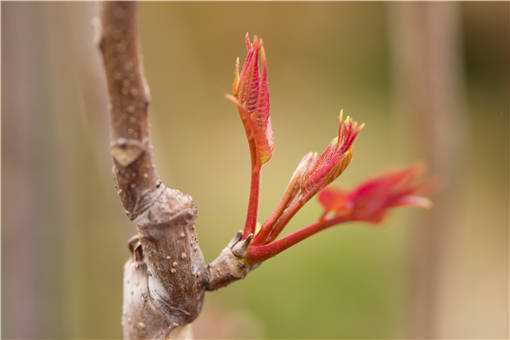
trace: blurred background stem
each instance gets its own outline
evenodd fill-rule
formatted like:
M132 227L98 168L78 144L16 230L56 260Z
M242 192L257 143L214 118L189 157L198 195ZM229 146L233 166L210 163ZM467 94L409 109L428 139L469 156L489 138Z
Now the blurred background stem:
M13 225L9 230L2 229L2 266L3 270L2 299L3 321L7 310L11 315L8 322L1 323L9 334L16 334L21 337L34 337L41 333L49 320L45 317L57 313L56 306L49 307L48 313L42 313L42 309L49 305L52 299L48 289L53 282L51 278L39 280L36 272L48 257L48 252L43 250L43 246L38 240L43 235L48 215L47 207L39 203L40 198L48 193L48 168L41 166L52 162L52 158L45 154L41 154L34 145L43 146L47 145L45 136L49 122L42 117L31 113L47 108L48 101L36 88L46 81L44 71L37 68L32 58L44 58L41 48L45 42L44 32L36 28L43 22L36 14L36 10L29 7L19 7L10 10L8 15L2 10L2 104L7 114L2 116L2 189L11 193L10 197L2 197L2 225ZM19 35L31 37L22 41L18 39ZM40 291L47 293L41 297L35 296ZM34 134L35 126L43 128ZM6 85L15 90L11 92L6 90ZM17 141L7 145L6 141ZM7 210L7 201L11 202ZM8 179L5 174L10 174Z
M459 159L464 151L463 144L466 123L462 85L463 77L462 73L461 44L459 13L457 4L420 3L416 4L402 4L390 6L390 17L395 77L395 98L398 111L411 118L414 125L412 138L418 141L419 154L423 156L431 175L442 174L437 188L440 193L434 196L434 208L422 217L418 227L413 228L409 245L410 273L410 292L408 322L410 338L433 338L437 336L436 324L439 311L437 307L438 290L442 289L439 278L445 252L450 244L455 241L451 236L451 228L463 227L454 221L455 198L459 196L459 180L453 175L461 170Z
M410 125L414 127L409 135L410 143L424 159L432 176L436 177L434 201L434 207L428 214L423 214L416 228L412 228L408 245L409 253L409 296L407 318L408 338L498 337L509 331L504 326L508 313L504 302L494 303L497 298L497 291L505 286L504 270L507 260L502 256L507 248L505 241L491 243L492 251L483 250L483 234L491 229L503 237L505 229L479 225L474 229L470 228L473 216L488 214L491 209L478 209L487 186L476 186L481 198L475 199L475 211L469 212L462 203L466 196L466 189L472 187L469 174L483 162L484 155L489 154L494 135L487 131L481 139L487 142L486 154L474 156L472 146L472 135L467 139L468 133L473 132L466 103L464 44L461 6L456 3L415 3L389 6L389 15L395 86L395 102L402 119L410 119ZM479 255L479 259L487 264L479 266L476 262L465 262L465 256ZM508 125L503 115L498 117L486 116L497 124ZM501 263L492 263L490 257L499 253ZM477 294L482 288L486 291L483 297ZM489 273L487 268L502 268ZM474 272L479 279L472 280ZM482 117L487 110L483 109L481 113Z

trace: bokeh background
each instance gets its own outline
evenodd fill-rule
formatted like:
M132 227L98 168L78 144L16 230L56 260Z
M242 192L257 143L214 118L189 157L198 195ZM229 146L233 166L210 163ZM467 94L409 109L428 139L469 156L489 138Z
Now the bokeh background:
M387 169L423 161L439 185L432 197L436 206L430 211L402 209L393 212L380 226L353 225L328 230L262 265L244 281L207 295L205 307L194 328L197 338L502 338L508 338L509 78L509 3L288 3L229 4L225 3L146 3L141 6L141 34L146 75L151 89L151 123L158 170L167 183L193 195L200 208L198 235L207 260L213 259L243 223L249 183L249 154L238 114L224 96L230 89L234 59L244 55L243 34L248 31L262 36L268 51L273 124L277 142L272 162L263 170L261 216L267 216L276 204L298 160L306 151L322 149L336 133L337 115L341 107L367 126L356 144L354 162L335 184L348 187ZM2 338L120 338L121 285L122 267L128 255L126 241L135 229L123 214L113 188L109 153L106 87L99 57L93 42L97 3L2 3ZM314 202L288 226L295 229L311 221L321 212Z

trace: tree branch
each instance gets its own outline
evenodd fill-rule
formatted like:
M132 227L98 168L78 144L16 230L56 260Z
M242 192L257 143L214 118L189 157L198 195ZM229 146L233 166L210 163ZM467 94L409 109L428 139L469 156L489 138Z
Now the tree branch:
M201 309L207 275L204 261L197 239L194 226L197 210L191 197L164 185L157 175L153 161L148 121L149 91L143 73L139 50L137 4L132 2L106 2L103 8L101 23L102 29L99 44L103 59L110 98L111 130L111 152L114 163L113 171L119 196L127 215L137 225L138 233L129 243L134 257L125 264L124 281L123 331L125 338L158 338L167 337L173 329L191 322L197 317Z
M146 195L157 187L159 179L153 166L148 121L149 90L144 77L139 55L139 47L137 25L137 17L134 3L109 3L104 5L102 21L102 35L99 44L103 57L110 97L111 127L111 153L115 162L114 173L119 195L129 217L133 219L143 211L147 202Z
M468 153L463 142L466 128L465 124L462 82L461 48L458 44L460 32L460 17L458 5L451 3L427 3L413 4L409 3L390 6L391 23L396 85L395 102L400 112L413 120L416 128L413 134L419 141L419 146L432 173L440 175L442 184L441 193L434 198L436 208L424 217L419 226L413 229L409 243L410 273L408 324L410 338L438 338L446 335L438 333L440 324L452 324L451 314L438 306L448 301L440 297L449 295L444 290L443 282L449 282L453 274L450 268L442 267L452 245L459 243L453 231L459 224L452 213L456 206L454 203L460 195L462 184L456 174L461 172L459 156ZM454 290L458 294L458 286Z

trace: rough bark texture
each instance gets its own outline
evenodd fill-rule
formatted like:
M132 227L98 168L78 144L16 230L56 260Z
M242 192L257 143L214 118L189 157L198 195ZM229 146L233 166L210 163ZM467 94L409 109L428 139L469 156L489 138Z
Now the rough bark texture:
M173 328L193 321L201 310L204 293L205 263L198 243L194 225L197 214L197 210L191 197L168 187L159 179L153 164L148 119L149 92L144 77L140 61L136 4L132 2L106 2L102 14L102 30L99 44L103 57L110 97L111 127L111 152L114 162L113 170L119 196L127 215L137 225L138 233L129 243L134 257L125 264L124 281L124 303L122 323L125 338L143 338L166 337Z
M210 265L206 266L199 246L195 229L197 209L191 197L177 190L167 187L157 175L153 161L152 147L149 136L148 112L149 92L143 73L139 48L137 6L135 2L108 2L104 4L101 22L101 30L98 43L103 59L110 98L111 132L111 153L114 164L113 171L118 193L127 216L136 224L138 232L128 243L133 256L126 264L124 270L124 301L122 321L124 338L129 339L154 338L190 338L189 324L197 317L201 310L205 291L217 289L246 276L250 269L241 257L244 253L251 238L241 241L237 236Z
M222 251L218 257L207 266L208 271L208 275L206 283L206 289L212 291L223 287L233 282L244 278L251 270L255 269L257 265L252 266L245 261L243 257L246 253L248 247L252 239L251 235L246 239L242 241L242 233L240 230L236 235Z

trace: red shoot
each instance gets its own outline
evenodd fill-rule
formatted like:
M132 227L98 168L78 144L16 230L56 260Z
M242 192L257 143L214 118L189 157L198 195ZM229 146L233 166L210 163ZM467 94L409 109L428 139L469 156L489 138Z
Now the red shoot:
M422 196L424 185L421 169L416 166L385 174L367 181L351 191L325 188L343 173L352 160L353 145L364 125L353 121L348 115L344 120L342 111L339 117L338 136L328 145L320 155L313 153L306 154L297 166L279 203L274 211L256 231L258 208L260 173L262 166L271 159L273 148L273 133L271 125L267 67L267 63L262 40L254 36L253 43L247 33L245 39L247 54L241 68L237 58L231 95L226 95L236 106L243 124L250 149L251 165L251 185L245 225L242 237L244 250L235 254L242 257L250 264L260 263L324 229L342 223L354 221L362 221L372 223L380 223L386 215L390 208L401 206L431 207L431 202ZM317 221L282 238L277 239L294 215L319 191L319 203L325 210Z
M240 71L239 68L239 59L236 60L235 74L232 89L232 95L226 96L237 106L251 148L255 151L255 163L262 165L270 160L274 145L270 114L270 106L268 82L267 62L262 40L255 36L253 42L250 41L248 32L245 37L246 41L247 55Z
M312 169L306 174L303 186L304 191L313 195L336 179L346 168L350 163L352 156L352 146L359 133L363 129L364 124L359 125L348 116L343 121L343 111L341 111L339 117L340 124L339 125L338 135L326 149L322 153Z
M256 235L253 242L254 244L264 242L275 225L286 210L296 198L302 189L305 175L314 167L317 160L317 154L310 152L304 156L298 165L291 178L284 194L277 207L270 217L265 221L260 230Z
M251 162L251 177L250 194L244 231L243 239L254 233L257 220L258 202L260 179L260 172L262 165L269 161L272 155L273 147L273 133L271 123L267 68L267 63L262 39L258 39L255 35L253 42L250 41L248 32L245 38L247 55L240 71L238 58L236 62L235 73L232 89L232 94L227 96L237 107L244 126L250 150Z
M362 221L372 223L380 223L390 208L401 206L416 206L426 208L432 207L430 200L420 195L425 190L425 182L422 176L422 170L418 167L414 166L402 170L388 173L376 178L366 181L350 192L337 189L324 189L319 196L319 201L325 210L324 214L315 222L279 240L267 240L261 243L254 243L248 248L247 259L254 263L260 262L278 254L286 249L326 228L345 222Z
M274 219L269 219L262 227L259 233L255 237L254 244L273 241L281 232L290 220L303 206L311 198L319 191L336 179L349 165L352 158L352 146L354 141L359 133L363 128L363 124L359 125L348 116L344 121L342 111L339 117L339 124L338 135L326 148L318 158L315 154L307 159L306 155L296 171L304 167L302 163L306 163L306 170L300 174L299 193L294 200L288 202L283 210L281 206L277 211L281 210L278 220Z

